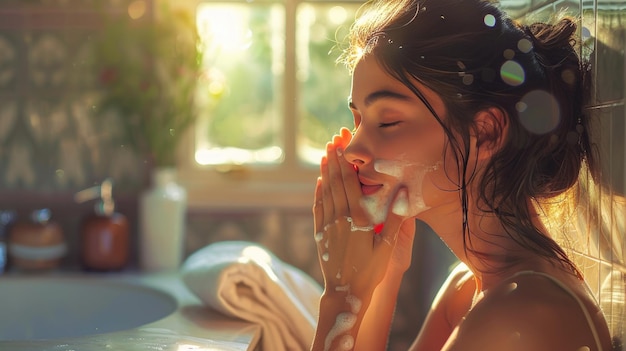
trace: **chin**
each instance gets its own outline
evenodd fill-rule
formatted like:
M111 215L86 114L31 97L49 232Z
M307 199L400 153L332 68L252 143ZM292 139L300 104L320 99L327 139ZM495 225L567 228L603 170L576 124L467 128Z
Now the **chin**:
M370 195L365 195L361 200L361 205L368 215L373 224L377 224L384 223L386 219L390 204L390 196L389 191L385 191L381 190L374 194Z

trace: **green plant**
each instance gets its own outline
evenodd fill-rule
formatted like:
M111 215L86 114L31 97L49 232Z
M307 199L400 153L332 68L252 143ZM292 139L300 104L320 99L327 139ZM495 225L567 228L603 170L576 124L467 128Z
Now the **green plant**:
M93 58L102 93L97 110L102 113L113 110L118 113L128 140L137 148L138 152L149 157L152 164L157 167L175 166L176 160L176 150L185 131L196 121L196 112L193 104L196 83L200 75L202 56L199 37L193 15L188 11L163 8L159 10L158 16L134 20L126 16L106 16L102 31L96 35L93 47Z

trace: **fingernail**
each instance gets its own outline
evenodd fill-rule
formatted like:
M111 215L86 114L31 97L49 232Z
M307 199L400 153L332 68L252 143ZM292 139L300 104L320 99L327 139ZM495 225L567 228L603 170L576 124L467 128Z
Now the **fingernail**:
M338 156L341 156L339 157L343 156L343 149L341 148L337 148L336 151Z
M392 210L392 214L393 213L399 216L406 217L408 216L408 197L407 190L404 188L399 191L393 204Z

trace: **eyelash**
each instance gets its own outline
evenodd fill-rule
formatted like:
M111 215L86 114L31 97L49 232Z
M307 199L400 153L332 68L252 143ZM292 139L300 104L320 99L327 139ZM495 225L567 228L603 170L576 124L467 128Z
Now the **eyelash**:
M399 121L395 121L397 122L385 123L380 123L379 126L381 128L386 128L395 126L399 124L401 122Z

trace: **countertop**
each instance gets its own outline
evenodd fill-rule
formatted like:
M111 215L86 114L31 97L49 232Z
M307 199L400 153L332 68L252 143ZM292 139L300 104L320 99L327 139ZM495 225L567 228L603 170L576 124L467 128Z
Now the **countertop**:
M161 273L145 274L132 273L101 274L54 273L65 278L85 280L109 280L151 287L171 295L179 303L175 312L157 321L132 329L116 332L68 339L25 341L0 341L0 350L23 351L91 351L110 350L139 351L143 350L174 351L187 351L196 350L200 351L219 350L232 351L255 350L261 332L259 326L225 316L203 305L200 300L187 289L177 273ZM38 276L6 276L0 278L0 284L11 279L38 279ZM46 275L44 279L50 279L50 275Z

